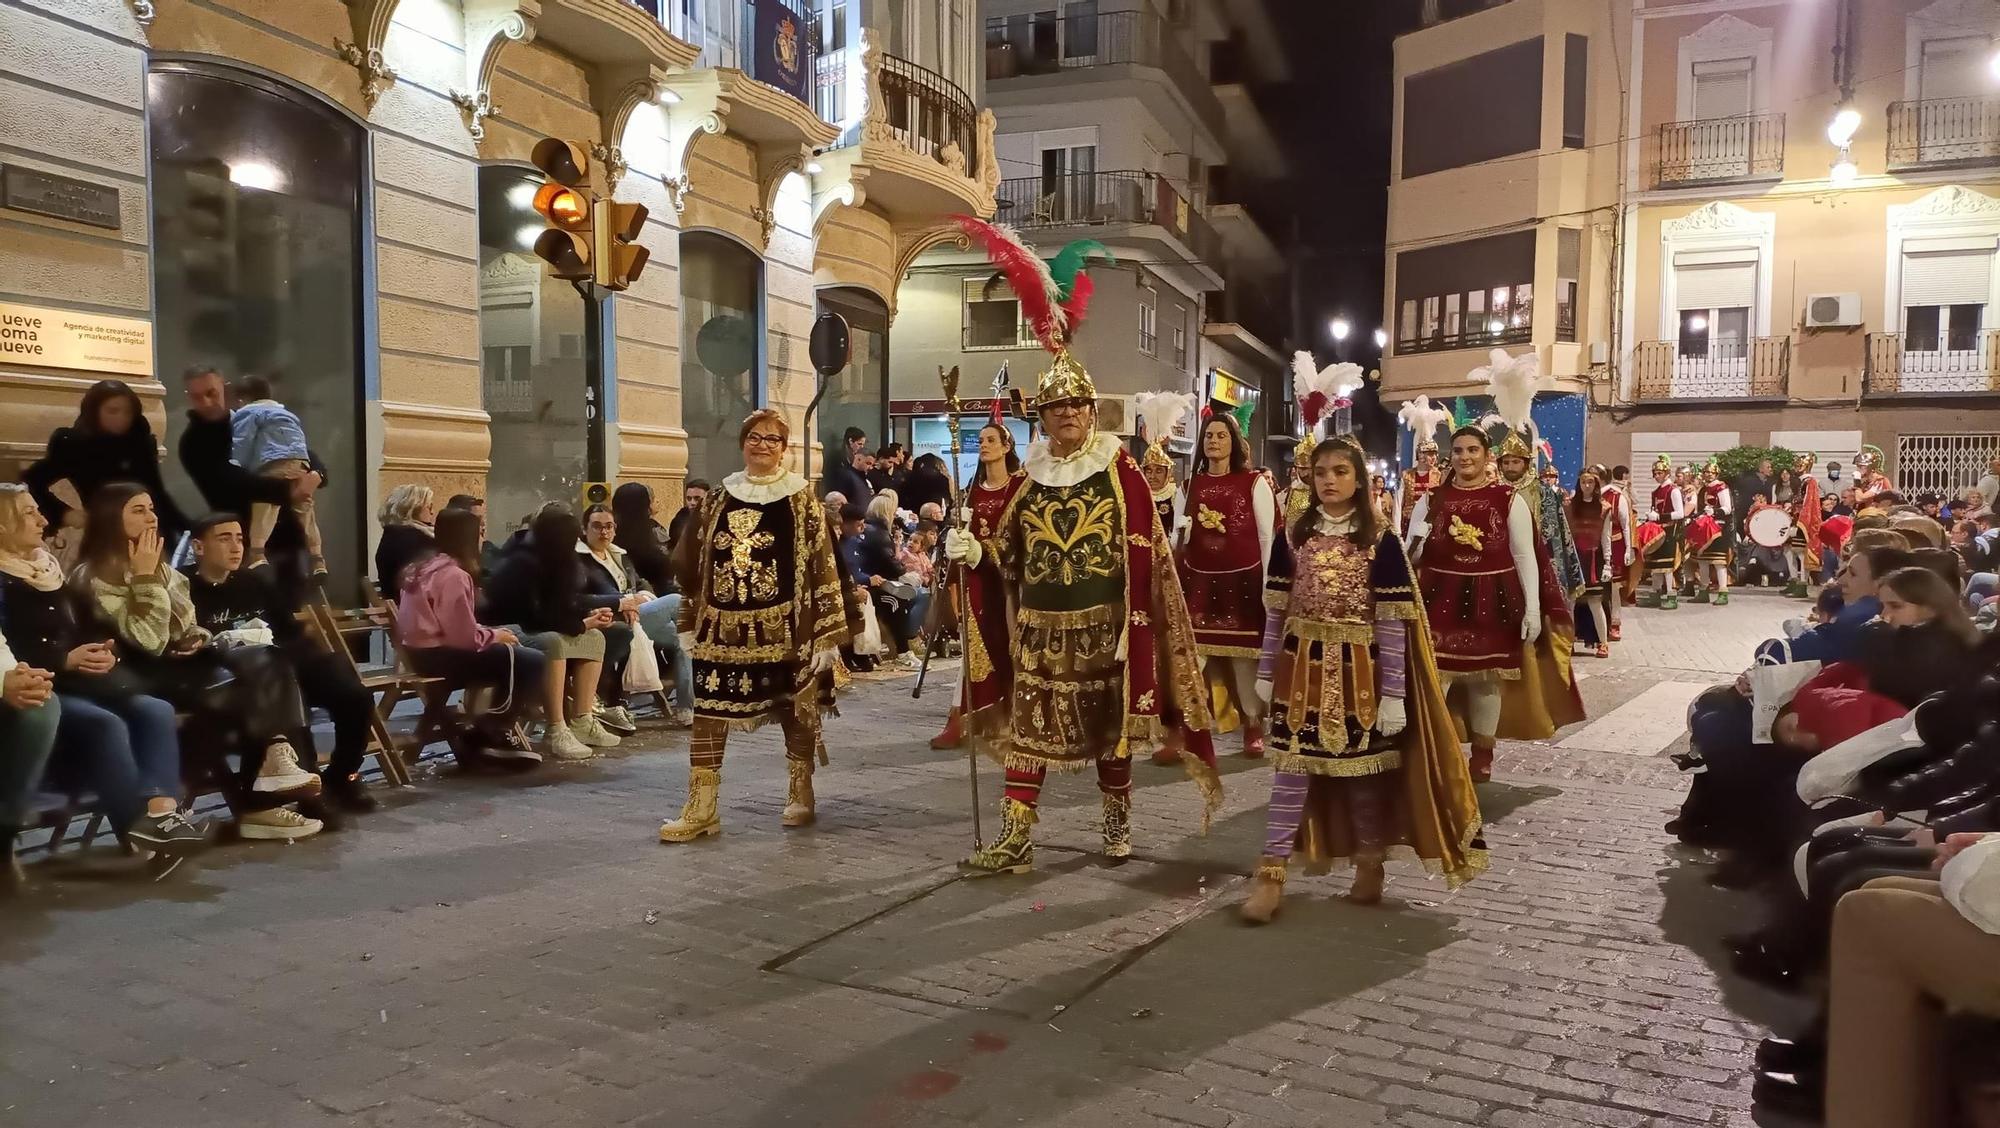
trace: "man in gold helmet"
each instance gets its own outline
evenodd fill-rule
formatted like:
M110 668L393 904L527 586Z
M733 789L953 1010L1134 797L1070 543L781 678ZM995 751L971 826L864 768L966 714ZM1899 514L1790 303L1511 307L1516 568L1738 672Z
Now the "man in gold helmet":
M1207 814L1220 803L1207 704L1190 619L1147 479L1117 436L1097 432L1097 393L1087 371L1063 348L1039 382L1034 404L1045 438L1031 447L1025 461L1027 478L987 537L955 529L946 537L946 556L974 568L988 558L998 563L1018 612L1014 625L1013 688L1001 706L973 718L972 737L1005 767L1002 829L997 839L961 863L972 874L1019 873L1031 869L1038 795L1047 772L1096 769L1103 807L1102 836L1107 858L1130 857L1131 759L1180 732L1184 764L1202 789Z

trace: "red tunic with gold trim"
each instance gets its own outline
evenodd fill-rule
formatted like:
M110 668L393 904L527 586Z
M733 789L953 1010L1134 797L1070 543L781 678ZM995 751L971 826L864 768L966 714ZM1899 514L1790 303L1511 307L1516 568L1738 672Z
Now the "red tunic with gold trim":
M1260 654L1264 626L1265 530L1259 529L1253 494L1264 478L1254 469L1219 475L1196 473L1186 486L1189 527L1185 553L1181 559L1182 578L1198 653L1203 657L1216 656L1255 658Z
M1416 503L1444 481L1444 470L1435 466L1427 475L1414 469L1403 471L1400 477L1400 488L1398 492L1398 528L1407 531Z
M1013 670L1010 652L1013 612L1007 584L995 560L984 559L978 568L963 570L967 609L965 639L964 709L970 715L1005 704L1012 690ZM1025 472L1017 471L997 490L978 481L968 492L971 514L969 532L983 542L995 536L1004 513L1026 478Z
M1627 574L1626 556L1629 532L1627 528L1627 501L1624 488L1606 482L1599 493L1610 512L1612 523L1612 541L1609 547L1611 573L1614 582L1622 582Z
M1512 487L1500 481L1468 489L1449 481L1431 490L1427 514L1428 528L1417 563L1419 585L1433 637L1438 668L1446 672L1519 671L1522 656L1521 620L1527 606L1509 544L1508 517L1516 496Z

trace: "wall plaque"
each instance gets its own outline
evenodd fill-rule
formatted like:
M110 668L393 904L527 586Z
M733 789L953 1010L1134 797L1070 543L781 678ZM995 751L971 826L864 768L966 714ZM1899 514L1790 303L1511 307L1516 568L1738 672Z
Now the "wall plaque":
M93 313L0 303L0 363L72 369L125 376L152 377L154 370L150 321L108 316Z
M118 189L18 165L9 165L0 170L0 206L84 224L115 230L123 228Z

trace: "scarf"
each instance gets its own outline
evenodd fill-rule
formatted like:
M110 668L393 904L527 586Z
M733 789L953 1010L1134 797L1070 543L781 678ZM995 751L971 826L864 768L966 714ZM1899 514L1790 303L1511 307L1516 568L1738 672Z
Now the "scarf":
M52 553L45 548L38 547L28 556L19 556L8 554L0 554L0 572L22 580L38 591L53 592L62 586L63 580L62 568Z

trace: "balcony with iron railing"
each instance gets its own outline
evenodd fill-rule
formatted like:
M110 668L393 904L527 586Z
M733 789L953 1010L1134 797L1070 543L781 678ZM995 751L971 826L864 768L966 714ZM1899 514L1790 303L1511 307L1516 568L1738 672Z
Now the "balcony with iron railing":
M1190 259L1220 271L1222 241L1212 225L1168 178L1144 171L1108 171L1004 179L999 187L996 218L1022 230L1115 225L1152 225L1163 229L1184 247Z
M2000 329L1975 329L1967 332L1895 333L1871 333L1867 335L1863 390L1870 396L1961 394L1989 394L2000 391Z
M1093 15L1057 16L1047 13L988 18L985 25L986 75L990 92L1000 92L1010 80L1075 73L1108 74L1115 68L1136 66L1162 71L1196 116L1218 138L1225 132L1224 111L1208 77L1177 41L1174 27L1150 12L1126 11Z
M1644 403L1701 400L1707 401L1776 398L1786 396L1789 385L1790 345L1789 337L1758 337L1745 340L1716 340L1691 351L1675 341L1640 342L1634 349L1633 401Z
M936 157L950 146L964 156L967 168L978 168L977 108L964 90L942 74L884 51L878 57L876 79L882 103L882 120L895 138L920 156ZM864 53L860 48L848 48L821 56L817 62L814 107L824 120L845 128L840 145L854 144L872 116L867 105Z
M1785 117L1781 112L1663 123L1656 131L1656 187L1665 188L1748 181L1782 179L1784 173Z
M1968 97L1890 103L1887 119L1888 135L1887 165L1890 171L1963 167L2000 163L2000 97Z

